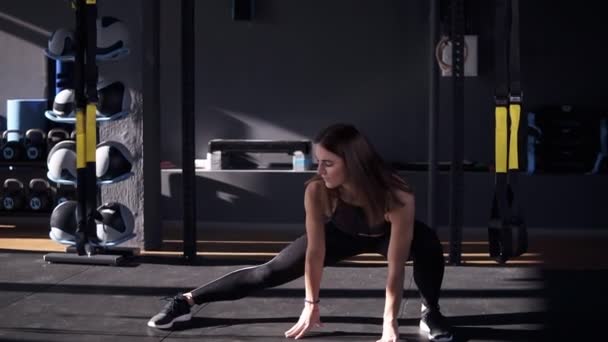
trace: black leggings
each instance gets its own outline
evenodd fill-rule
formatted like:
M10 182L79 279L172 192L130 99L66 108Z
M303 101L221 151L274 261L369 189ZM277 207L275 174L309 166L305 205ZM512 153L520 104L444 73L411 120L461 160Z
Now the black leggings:
M287 283L304 275L307 237L303 235L284 248L278 255L268 262L261 265L249 267L237 270L192 291L193 300L197 304L209 302L241 299L256 291ZM423 223L416 221L411 249L410 258L413 262L413 275L424 305L431 309L439 310L438 302L444 270L444 260L442 247L435 232ZM342 260L363 253L379 253L386 258L389 244L390 233L380 237L367 237L350 235L336 228L331 222L325 225L326 254L324 262L325 266L333 265Z

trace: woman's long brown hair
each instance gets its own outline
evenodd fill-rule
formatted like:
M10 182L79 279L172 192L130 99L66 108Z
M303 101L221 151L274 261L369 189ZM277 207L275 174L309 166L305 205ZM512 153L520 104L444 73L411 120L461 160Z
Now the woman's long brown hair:
M346 124L334 124L322 130L313 142L344 159L348 179L362 194L363 205L371 210L374 218L382 217L386 211L395 206L405 205L395 196L395 190L401 190L412 194L411 186L397 174L396 170L389 166L376 151L367 138L352 125ZM322 179L318 174L306 182L306 185ZM330 191L329 196L337 196L337 190Z

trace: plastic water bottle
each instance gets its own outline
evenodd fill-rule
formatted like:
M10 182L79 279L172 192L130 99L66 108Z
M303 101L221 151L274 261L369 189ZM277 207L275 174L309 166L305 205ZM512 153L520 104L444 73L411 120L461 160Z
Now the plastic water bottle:
M310 161L303 152L299 151L295 151L292 158L292 166L294 171L304 171L308 169L310 164Z

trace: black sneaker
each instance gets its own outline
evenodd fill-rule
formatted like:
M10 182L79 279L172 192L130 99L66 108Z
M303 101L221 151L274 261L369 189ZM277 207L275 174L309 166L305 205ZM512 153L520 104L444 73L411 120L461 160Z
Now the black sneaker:
M161 311L150 319L147 324L150 327L162 329L168 329L172 327L174 322L182 322L189 321L191 318L190 306L186 299L183 295L179 294L172 298L168 298L169 301Z
M431 341L440 342L445 342L452 341L453 336L452 329L447 320L439 311L435 310L431 311L427 310L428 311L423 312L421 318L419 326L421 332L424 332Z

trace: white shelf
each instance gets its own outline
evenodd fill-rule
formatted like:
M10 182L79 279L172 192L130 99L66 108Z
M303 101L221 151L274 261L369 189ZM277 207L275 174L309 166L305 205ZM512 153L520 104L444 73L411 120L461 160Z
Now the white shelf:
M118 60L129 54L130 50L127 48L122 48L103 54L99 54L95 57L97 61L111 61ZM65 62L71 62L75 61L75 54L58 55L51 53L48 49L44 49L44 54L48 57L54 60Z
M72 124L76 123L76 116L74 112L73 112L66 116L58 116L52 111L45 111L45 115L49 120L60 123L68 123ZM121 119L129 115L129 111L122 111L109 116L105 115L102 113L97 112L96 119L97 122L103 122L116 121Z

